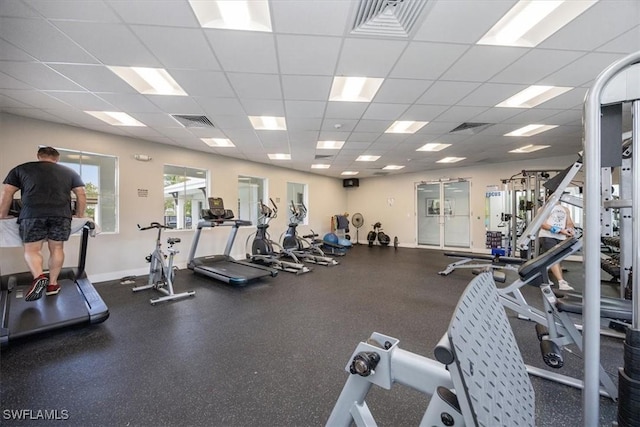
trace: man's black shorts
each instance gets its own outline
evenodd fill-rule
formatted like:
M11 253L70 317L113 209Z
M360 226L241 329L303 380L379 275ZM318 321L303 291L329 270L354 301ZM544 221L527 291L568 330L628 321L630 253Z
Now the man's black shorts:
M30 243L44 240L61 241L68 241L71 230L71 218L61 217L50 217L48 218L24 218L19 221L19 230L21 238L24 243Z
M540 237L539 240L540 247L540 251L538 252L542 253L546 252L552 248L557 244L563 241L563 240L547 237Z

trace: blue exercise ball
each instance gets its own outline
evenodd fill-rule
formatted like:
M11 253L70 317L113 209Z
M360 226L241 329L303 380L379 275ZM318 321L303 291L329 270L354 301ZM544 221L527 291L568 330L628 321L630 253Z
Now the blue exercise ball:
M338 240L338 244L345 247L350 247L352 246L352 242L350 240L342 238L339 238Z
M338 236L334 233L328 233L323 237L323 241L330 244L338 244L339 238L338 240Z

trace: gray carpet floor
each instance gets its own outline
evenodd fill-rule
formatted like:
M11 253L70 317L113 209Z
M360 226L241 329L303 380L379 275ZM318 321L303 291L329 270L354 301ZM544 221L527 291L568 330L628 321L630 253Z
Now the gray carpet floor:
M156 291L132 293L131 287L118 281L95 284L110 310L110 318L100 325L75 327L13 342L1 352L1 395L2 425L129 426L323 426L348 376L344 369L356 345L375 331L400 339L399 348L433 358L433 348L445 332L459 297L473 276L469 270L460 269L445 277L436 274L452 261L437 250L356 246L333 267L313 266L313 272L298 276L286 272L244 287L235 287L182 270L176 274L176 291L196 290L196 297L152 306L149 301ZM536 421L538 426L582 426L581 391L542 379L532 378L536 399ZM399 385L390 391L374 388L368 396L368 404L380 426L418 425L429 398ZM544 368L534 325L508 312L525 363ZM623 365L623 342L618 338L601 337L601 362L617 384L617 368ZM604 397L600 399L601 426L609 426L616 418L617 404ZM576 354L566 353L562 374L582 377L582 359ZM60 417L59 421L19 420L8 411L29 410L32 418L43 410ZM566 262L566 278L579 289L581 280L580 264ZM538 288L524 289L525 297L537 305L540 300ZM603 285L603 294L616 294L616 285Z

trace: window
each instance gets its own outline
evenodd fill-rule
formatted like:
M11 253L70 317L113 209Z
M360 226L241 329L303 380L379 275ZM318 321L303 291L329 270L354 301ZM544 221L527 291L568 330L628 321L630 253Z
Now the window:
M169 165L164 165L164 223L169 226L179 229L189 229L194 228L200 216L201 210L208 206L207 201L207 171L199 169Z
M57 149L60 154L59 163L72 169L79 173L85 184L85 189L87 197L87 205L85 216L93 219L103 232L117 232L118 227L117 216L117 203L118 199L117 184L117 157L85 152Z
M304 214L304 218L298 222L302 224L307 224L307 190L306 192L307 185L305 184L288 182L287 185L287 202L288 206L289 218L293 217L293 209Z
M261 200L264 203L268 204L268 196L266 193L266 179L244 176L238 176L238 213L237 218L245 220L249 220L255 225L257 224L259 215L258 204Z

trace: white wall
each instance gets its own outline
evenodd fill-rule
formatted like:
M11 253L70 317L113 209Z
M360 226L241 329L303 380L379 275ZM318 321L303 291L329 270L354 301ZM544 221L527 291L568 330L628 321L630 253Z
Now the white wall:
M526 169L545 169L549 170L564 169L574 163L579 157L573 156L478 166L380 177L361 179L360 186L346 189L347 195L347 211L353 214L360 211L364 218L364 224L359 231L359 242L366 242L367 233L375 222L380 221L386 234L398 237L400 246L417 247L416 191L414 186L422 181L436 181L443 178L465 178L471 181L470 207L471 211L471 251L485 253L485 193L489 185L501 185L501 179L506 179ZM351 228L352 240L356 237L355 229Z
M346 195L340 179L333 178L229 158L141 140L0 113L0 175L3 180L11 168L24 162L36 160L38 145L48 145L60 148L117 156L119 163L119 233L103 233L90 240L87 263L87 272L93 282L116 279L132 274L145 274L148 268L144 259L153 249L155 236L153 231L139 232L136 224L144 225L152 221L162 222L164 209L163 188L163 165L170 164L209 170L211 196L222 197L228 209L237 210L237 184L238 174L267 178L270 196L275 199L280 198L280 216L270 224L271 237L276 240L285 230L289 221L285 185L290 181L307 184L309 193L309 224L299 227L301 234L307 233L310 228L321 235L330 231L330 216L346 211ZM203 232L196 255L209 255L223 252L230 229L226 226ZM27 270L20 248L1 248L0 271L5 274ZM185 265L194 231L171 231L171 236L182 238L175 261L181 268ZM255 231L255 227L242 227L238 235L231 255L244 259L247 236ZM73 236L66 246L65 266L77 265L79 236ZM149 154L153 159L149 162L140 162L133 159L134 154ZM148 189L148 197L138 197L138 189Z
M270 197L280 200L280 216L270 224L271 237L276 241L288 225L286 182L308 183L309 199L309 224L299 227L302 235L312 229L320 235L330 231L330 216L345 212L363 214L365 222L359 233L360 242L366 242L366 235L374 222L380 221L386 233L392 237L397 236L401 246L415 247L417 232L415 183L443 178L467 178L471 180L472 248L473 252L485 252L484 216L486 188L525 169L565 169L577 159L573 156L479 166L361 179L359 187L343 189L342 180L219 156L151 142L0 113L0 178L4 178L11 168L21 163L34 160L38 146L44 144L71 150L80 150L117 156L119 160L119 233L104 233L90 241L86 271L94 282L116 279L131 274L145 274L147 266L143 258L152 250L155 236L152 231L139 232L136 225L163 220L163 165L170 164L206 169L210 172L211 195L223 198L230 209L236 210L238 174L267 178ZM226 227L203 232L197 255L223 253L229 231ZM3 274L27 270L19 248L0 248L0 268ZM179 266L184 267L192 240L193 231L172 231L171 235L182 239L176 261ZM246 240L256 227L240 228L232 253L237 258L244 258ZM78 237L74 235L67 245L65 266L77 265ZM140 162L133 159L133 154L148 154L154 158L149 162ZM148 197L138 197L138 189L148 189ZM356 230L351 225L350 236L355 240Z

